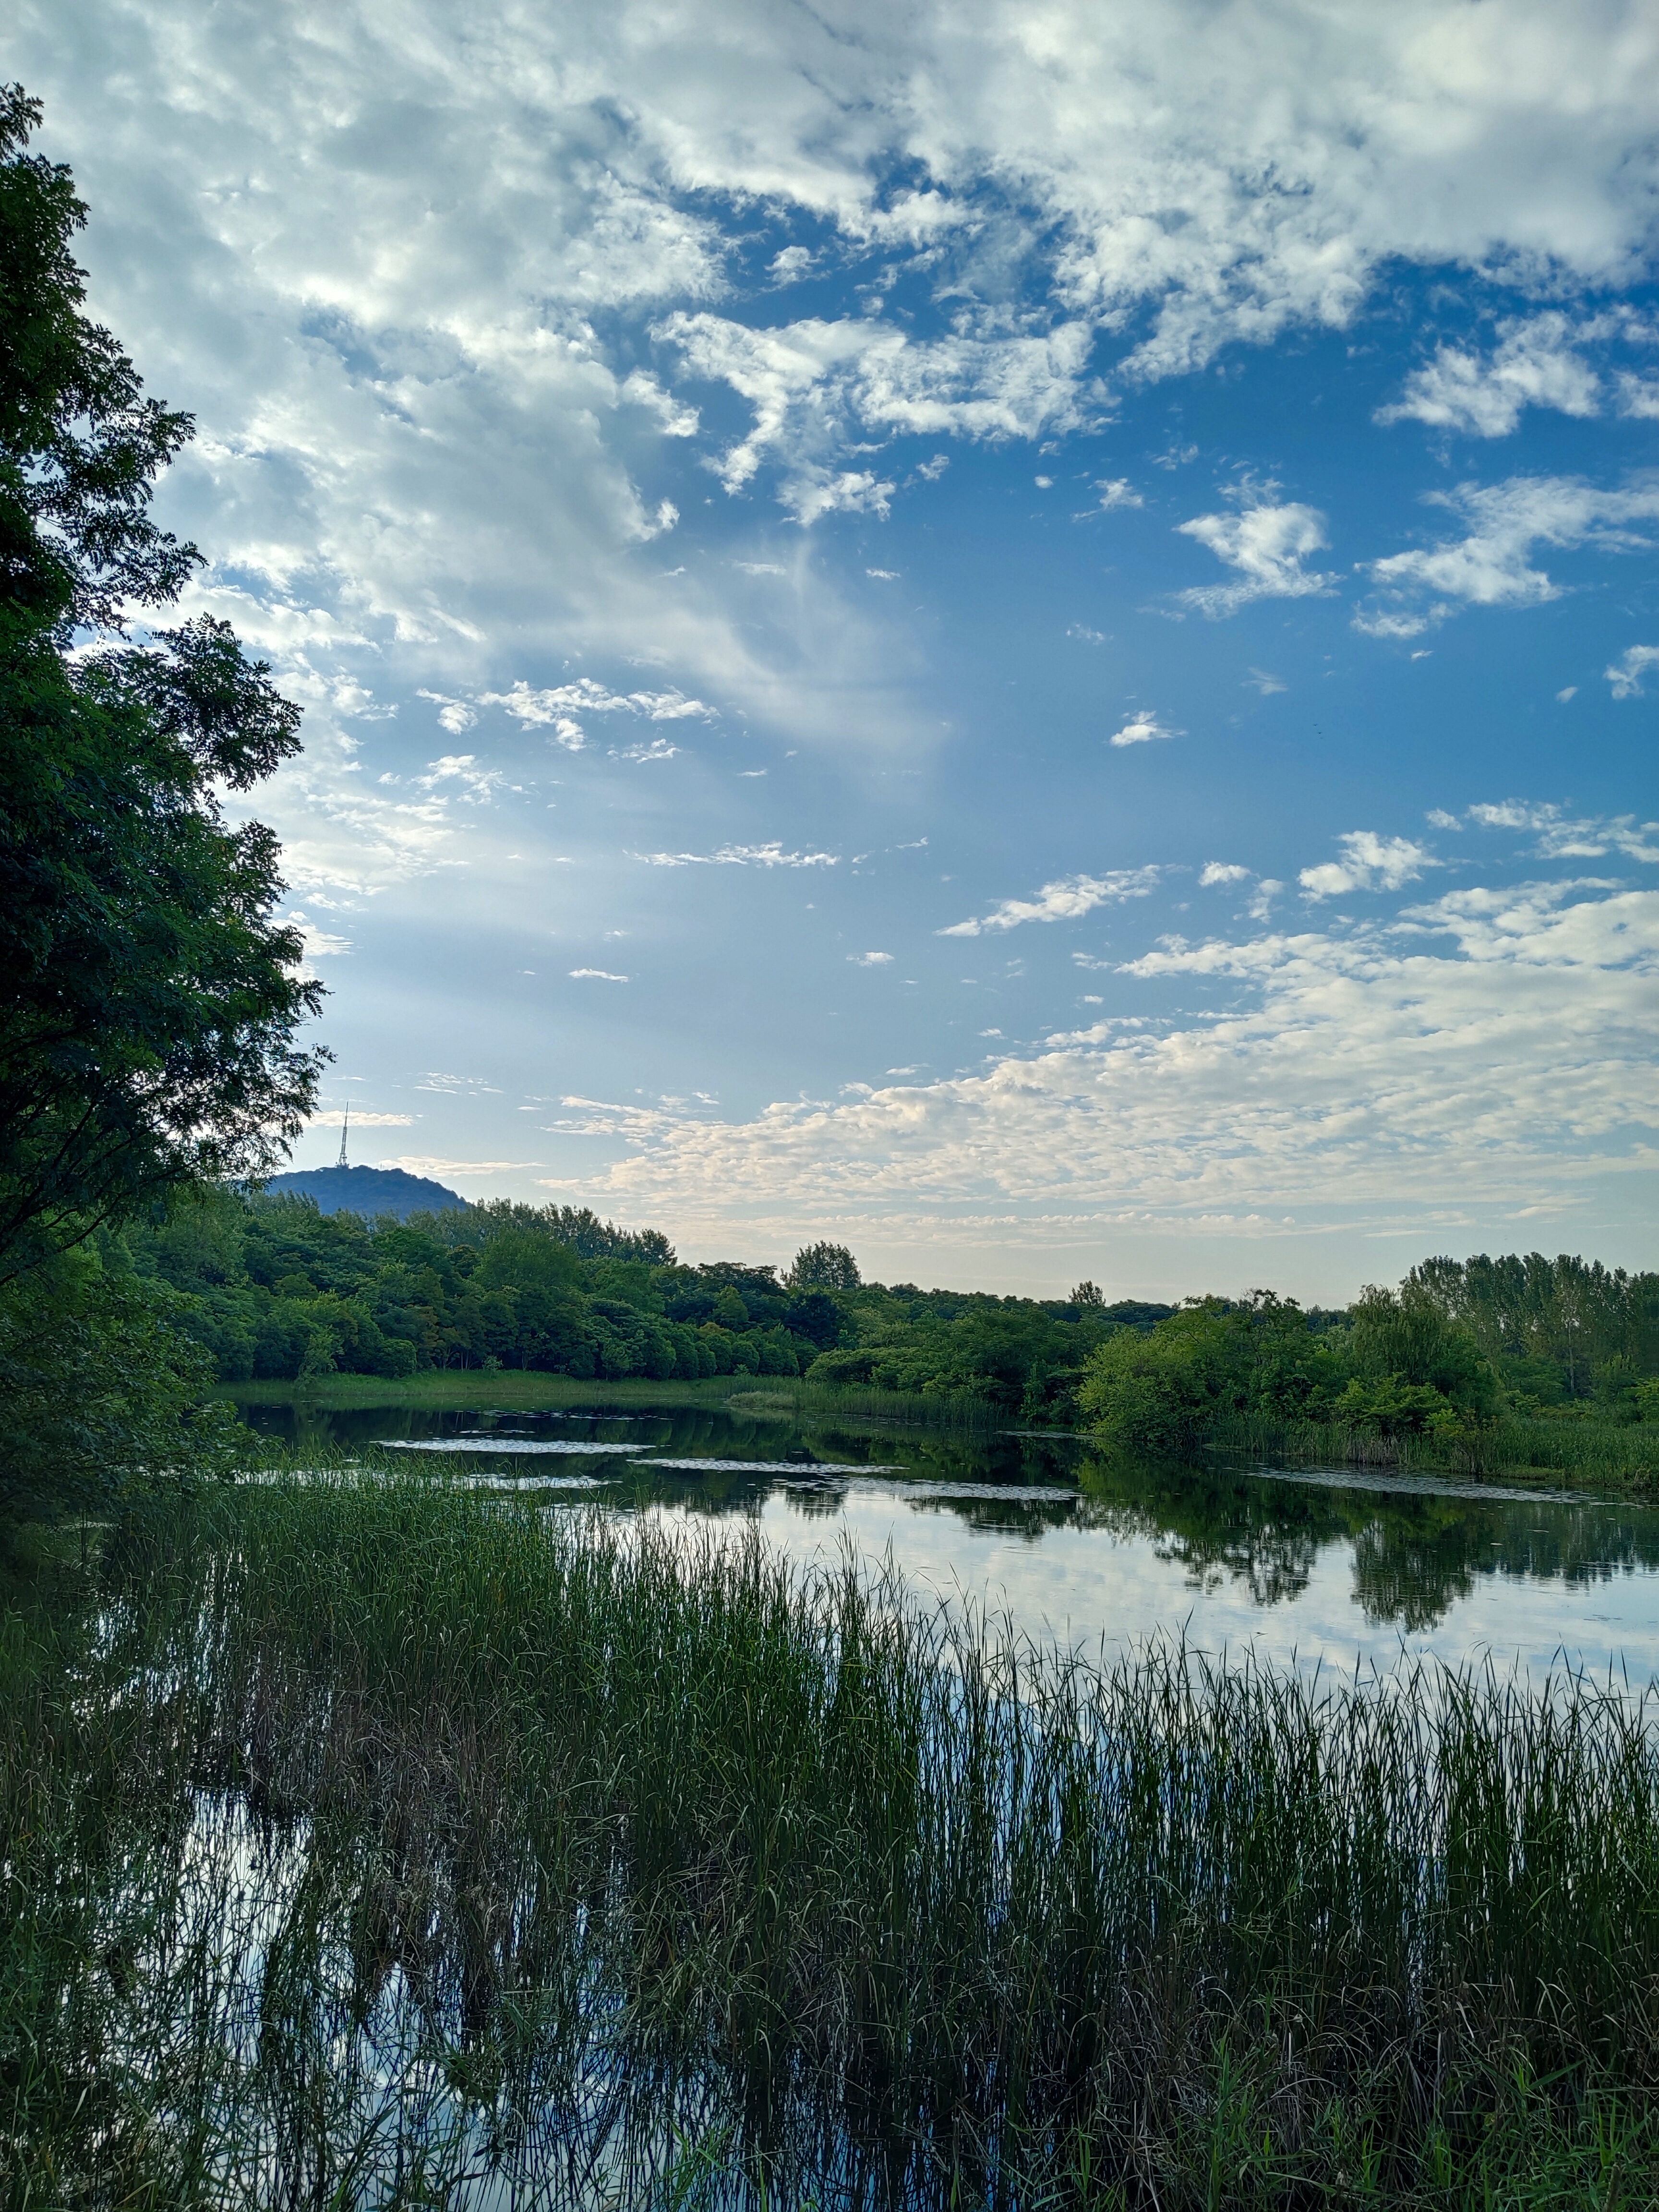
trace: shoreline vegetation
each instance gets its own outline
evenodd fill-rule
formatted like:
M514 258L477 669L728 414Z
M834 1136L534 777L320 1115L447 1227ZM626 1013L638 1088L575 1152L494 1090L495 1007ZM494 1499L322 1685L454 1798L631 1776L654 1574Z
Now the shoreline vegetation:
M998 1641L994 1623L921 1606L890 1578L791 1572L750 1537L689 1546L432 1484L383 1479L241 1486L121 1512L50 1625L14 1613L0 1642L0 2012L7 2108L0 2154L4 2201L226 2207L293 2202L552 2204L1146 2207L1642 2205L1659 2158L1659 1781L1652 1701L1561 1675L1545 1686L1428 1668L1376 1685L1206 1663L1173 1644L1103 1668Z
M168 1332L198 1376L209 1364L221 1399L345 1407L393 1402L554 1408L600 1404L718 1403L965 1428L1066 1428L1144 1456L1200 1458L1212 1452L1611 1486L1633 1496L1659 1493L1659 1274L1632 1275L1570 1255L1429 1260L1395 1289L1369 1288L1346 1310L1306 1309L1268 1291L1168 1304L1107 1298L1088 1281L1054 1300L868 1283L846 1247L806 1246L787 1271L733 1261L684 1265L659 1231L623 1230L586 1212L498 1201L404 1219L322 1214L308 1199L202 1189L102 1237L90 1258L103 1294Z

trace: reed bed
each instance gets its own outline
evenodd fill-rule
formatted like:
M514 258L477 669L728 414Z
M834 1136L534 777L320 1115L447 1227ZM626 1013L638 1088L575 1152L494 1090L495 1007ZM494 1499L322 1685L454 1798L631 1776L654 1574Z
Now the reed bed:
M1540 1474L1639 1496L1659 1496L1659 1426L1607 1419L1516 1416L1505 1418L1491 1429L1461 1437L1409 1436L1386 1437L1338 1424L1291 1423L1243 1416L1226 1423L1214 1440L1217 1449L1293 1465L1376 1466L1478 1476Z
M901 1392L874 1386L816 1384L768 1378L732 1393L727 1401L732 1411L799 1418L813 1414L867 1419L988 1436L1006 1430L1012 1417L1007 1412L971 1392Z
M802 1577L748 1538L673 1542L653 1525L542 1514L421 1480L264 1486L136 1511L111 1536L98 1602L72 1633L7 1626L0 1644L0 2179L9 2204L1139 2206L1652 2204L1659 2162L1659 1702L1626 1686L1419 1671L1376 1685L1208 1663L1175 1645L1106 1665L1042 1656L854 1569Z

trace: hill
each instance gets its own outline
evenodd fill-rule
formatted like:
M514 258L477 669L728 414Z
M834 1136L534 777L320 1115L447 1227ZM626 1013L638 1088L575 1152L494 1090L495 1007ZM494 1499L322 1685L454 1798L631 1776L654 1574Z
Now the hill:
M324 1215L349 1211L369 1218L390 1213L404 1219L412 1213L466 1208L467 1201L437 1182L399 1170L336 1166L309 1170L288 1171L270 1177L264 1188L272 1195L290 1194L313 1198Z

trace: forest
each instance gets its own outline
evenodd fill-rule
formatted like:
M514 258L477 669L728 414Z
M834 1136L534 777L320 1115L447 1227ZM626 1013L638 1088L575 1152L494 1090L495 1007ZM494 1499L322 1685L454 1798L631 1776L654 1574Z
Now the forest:
M405 1220L319 1213L312 1201L218 1188L196 1193L105 1241L104 1255L174 1330L212 1357L219 1382L316 1379L338 1371L398 1379L441 1368L524 1369L587 1380L696 1380L725 1375L806 1378L817 1384L976 1400L1003 1415L1094 1426L1144 1450L1200 1448L1237 1416L1338 1425L1381 1437L1468 1433L1512 1415L1633 1421L1659 1416L1659 1279L1563 1255L1427 1260L1395 1290L1368 1287L1348 1310L1308 1309L1267 1291L1169 1304L1105 1298L1091 1282L1053 1300L865 1282L854 1254L830 1243L804 1246L787 1271L735 1261L684 1265L660 1231L623 1230L584 1209L497 1201Z

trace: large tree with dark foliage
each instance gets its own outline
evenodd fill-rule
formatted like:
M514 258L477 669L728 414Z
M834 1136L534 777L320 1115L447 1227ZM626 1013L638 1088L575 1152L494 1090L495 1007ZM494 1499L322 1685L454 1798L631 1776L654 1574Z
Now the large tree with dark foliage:
M319 1054L295 1042L320 994L300 975L301 939L273 919L283 887L271 832L224 819L219 793L246 789L298 749L298 715L224 624L205 618L131 637L125 627L137 611L172 605L202 556L155 525L149 508L156 475L191 434L191 419L149 398L114 337L83 316L84 280L70 248L87 215L67 170L26 150L40 107L17 86L0 90L0 1282L185 1181L261 1172L280 1158L313 1102Z

